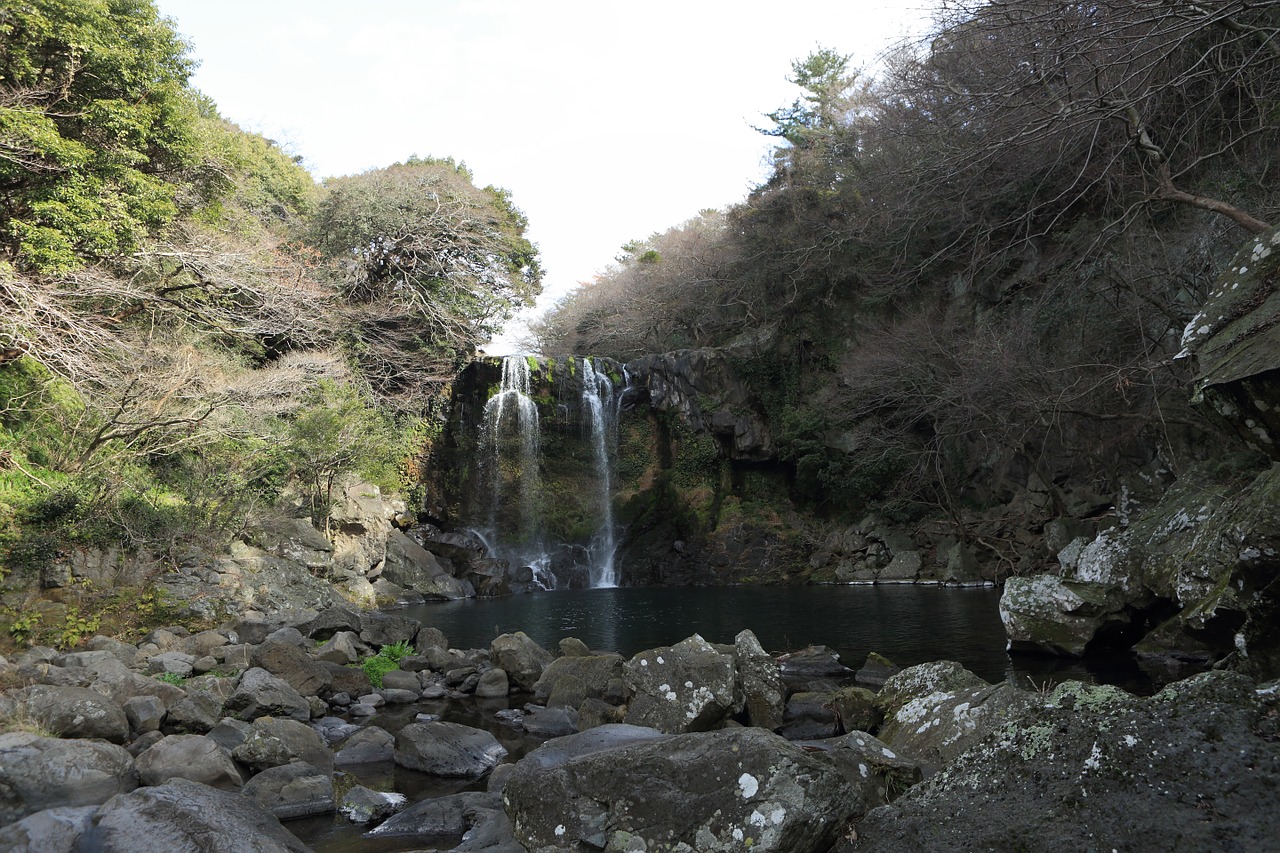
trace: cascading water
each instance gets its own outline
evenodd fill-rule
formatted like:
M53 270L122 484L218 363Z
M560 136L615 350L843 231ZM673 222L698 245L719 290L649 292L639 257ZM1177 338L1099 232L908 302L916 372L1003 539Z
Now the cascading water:
M617 587L617 576L615 564L616 543L612 505L612 462L610 458L610 446L616 446L616 411L613 405L614 389L613 384L606 372L597 372L591 358L583 358L583 373L582 407L587 415L591 441L596 482L599 487L601 514L600 526L588 549L590 564L590 586L595 587Z
M524 356L508 356L504 358L500 390L488 400L483 411L481 446L481 467L488 491L488 531L489 536L501 528L510 543L490 549L493 555L531 567L539 584L548 589L554 588L555 582L541 530L539 504L541 496L539 415L532 393L531 368Z
M614 364L583 357L543 363L522 356L506 356L502 362L501 383L484 405L478 447L478 477L471 504L473 530L492 558L506 561L511 568L528 566L538 585L549 590L561 586L617 587L619 578L616 556L618 545L613 509L613 470L617 447L619 403L609 371ZM543 409L543 424L534 394L536 377L538 394L556 388L560 405Z

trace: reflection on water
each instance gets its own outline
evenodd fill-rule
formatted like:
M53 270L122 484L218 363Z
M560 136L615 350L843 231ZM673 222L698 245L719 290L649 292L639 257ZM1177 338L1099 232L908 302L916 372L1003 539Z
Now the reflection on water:
M769 652L780 653L819 643L836 650L845 664L858 669L868 652L875 651L903 666L941 659L956 660L986 680L996 682L1010 677L1039 684L1074 679L1112 683L1142 694L1181 674L1144 673L1130 658L1085 662L1021 655L1011 658L1005 649L1006 637L998 613L999 589L903 585L870 586L804 586L692 588L635 588L568 590L493 599L430 603L403 612L443 631L454 648L485 648L497 634L522 630L541 645L554 650L560 639L574 636L592 648L630 656L642 650L675 643L697 632L710 642L731 643L738 632L749 627Z

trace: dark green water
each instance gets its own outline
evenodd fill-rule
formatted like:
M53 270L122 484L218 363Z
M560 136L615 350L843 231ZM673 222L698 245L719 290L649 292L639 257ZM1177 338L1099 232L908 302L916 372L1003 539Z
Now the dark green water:
M904 666L940 659L956 660L985 679L996 683L1010 677L1060 681L1071 678L1118 684L1136 692L1149 692L1157 681L1126 658L1081 664L1040 656L1011 656L1005 651L1006 637L998 613L999 589L906 585L686 588L626 588L556 591L511 597L425 604L401 612L442 630L454 648L484 648L500 633L523 631L542 646L554 650L560 639L573 636L594 649L618 652L628 657L644 649L673 644L697 632L711 642L731 643L738 632L750 628L769 652L780 653L819 643L836 650L846 665L858 669L868 652L875 651Z

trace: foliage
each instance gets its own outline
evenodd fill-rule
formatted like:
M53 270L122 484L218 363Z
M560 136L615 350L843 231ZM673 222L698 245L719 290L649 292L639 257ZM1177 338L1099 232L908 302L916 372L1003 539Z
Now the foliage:
M524 235L528 220L511 202L509 192L495 187L475 188L468 170L450 159L412 158L403 164L325 182L325 191L306 238L329 259L346 301L345 318L356 363L378 399L420 409L421 398L442 386L490 335L519 308L529 305L540 290L542 273L533 244Z
M398 642L382 646L377 654L367 658L359 665L369 677L372 685L376 688L381 688L383 679L386 674L399 668L399 662L413 651L412 645L405 641Z
M172 186L163 177L164 172L187 165L193 159L195 107L185 83L191 67L182 41L149 0L38 0L7 6L0 19L5 48L0 53L0 236L7 254L28 269L46 273L66 272L90 261L127 254L177 213Z

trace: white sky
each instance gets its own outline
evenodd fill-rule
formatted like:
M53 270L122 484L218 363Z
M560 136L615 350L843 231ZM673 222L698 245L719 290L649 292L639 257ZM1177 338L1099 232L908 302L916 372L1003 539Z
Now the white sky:
M528 217L546 272L543 306L608 266L624 243L679 224L704 208L721 208L741 200L765 175L764 158L773 141L752 129L768 123L763 114L793 101L799 90L787 82L791 63L821 46L854 55L854 64L868 67L887 44L922 27L931 0L770 0L647 0L641 3L568 0L156 0L159 8L194 45L193 56L202 63L193 80L227 118L278 141L320 178L357 173L403 160L412 154L455 157L471 166L478 184L505 186ZM510 345L500 339L488 349L499 354Z

